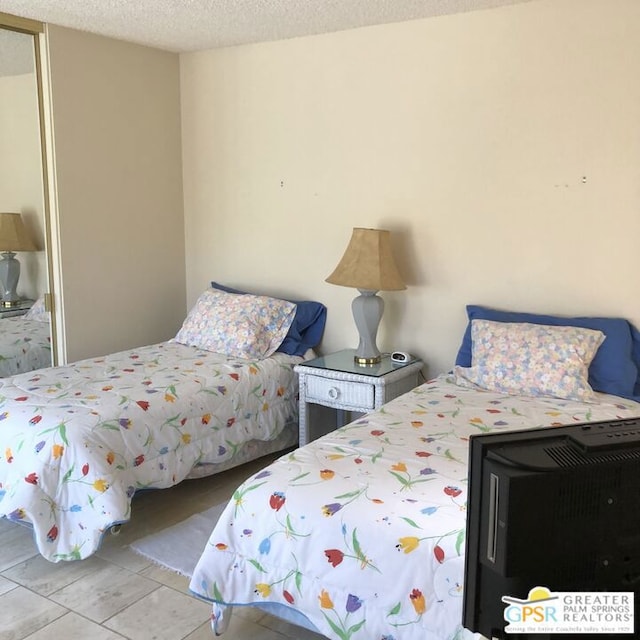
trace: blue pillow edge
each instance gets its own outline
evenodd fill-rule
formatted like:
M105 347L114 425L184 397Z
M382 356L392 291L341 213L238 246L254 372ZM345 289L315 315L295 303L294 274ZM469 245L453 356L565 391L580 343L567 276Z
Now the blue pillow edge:
M632 349L633 359L638 369L638 377L635 384L632 399L640 403L640 332L634 325L630 323L631 333L633 346Z

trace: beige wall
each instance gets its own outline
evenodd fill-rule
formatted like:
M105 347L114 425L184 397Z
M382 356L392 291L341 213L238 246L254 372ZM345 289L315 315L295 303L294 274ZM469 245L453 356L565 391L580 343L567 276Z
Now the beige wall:
M37 92L37 87L34 73L0 77L0 211L21 213L29 232L39 251L31 252L20 252L16 255L22 267L17 289L19 296L33 299L48 290L47 269L44 248L44 202ZM25 34L23 38L32 38Z
M62 305L68 361L164 340L174 336L185 314L185 277L180 128L179 68L178 55L51 25L48 35L55 154L53 167L56 183L56 245L59 250L62 282L56 293L58 304Z
M323 351L356 346L357 338L349 307L357 292L323 282L341 257L354 225L391 228L400 269L410 286L405 292L383 294L387 306L378 338L381 349L406 349L426 359L430 375L451 367L466 321L464 304L475 303L542 312L622 315L640 323L637 281L640 270L640 35L640 3L635 0L542 0L508 7L291 40L181 55L181 80L188 303L192 303L211 278L233 285L322 300L329 308Z

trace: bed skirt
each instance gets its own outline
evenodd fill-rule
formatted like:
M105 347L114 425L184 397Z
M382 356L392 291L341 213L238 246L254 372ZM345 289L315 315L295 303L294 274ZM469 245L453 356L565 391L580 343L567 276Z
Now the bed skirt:
M219 473L264 456L291 448L298 445L299 431L297 421L287 424L275 439L264 441L255 439L247 442L239 449L232 458L221 463L205 462L200 463L193 468L186 477L186 479L195 479L205 477Z

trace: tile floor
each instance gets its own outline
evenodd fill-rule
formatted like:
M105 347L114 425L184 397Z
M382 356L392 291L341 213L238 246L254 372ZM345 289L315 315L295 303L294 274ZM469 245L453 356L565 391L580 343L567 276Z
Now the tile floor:
M0 640L123 640L210 640L215 638L209 623L210 605L188 594L188 579L156 566L129 549L130 542L181 521L229 498L239 483L271 460L263 459L212 477L186 481L170 489L140 493L134 499L131 521L122 527L118 535L107 534L98 553L83 561L50 563L37 554L29 529L0 518ZM257 610L236 610L223 637L232 640L322 640L322 636L279 620Z

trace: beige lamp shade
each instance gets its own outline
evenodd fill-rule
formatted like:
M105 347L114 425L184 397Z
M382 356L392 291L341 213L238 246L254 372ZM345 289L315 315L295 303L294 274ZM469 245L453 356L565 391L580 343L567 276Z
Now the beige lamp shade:
M19 213L0 213L0 251L4 252L35 251L37 249L29 234Z
M16 291L20 273L20 263L15 257L15 252L24 251L33 251L37 249L27 231L20 214L16 213L0 213L0 251L2 255L0 262L0 285L2 289L0 302L2 306L11 307L20 303L20 298Z
M403 290L406 286L397 268L392 251L389 231L380 229L354 228L350 242L341 260L331 275L325 279L327 283L373 291L380 291Z
M399 273L393 258L389 230L354 228L350 242L339 264L330 276L326 278L327 283L356 288L361 293L352 302L352 310L359 337L359 344L354 353L354 361L360 365L373 365L380 362L382 356L376 344L377 331L384 310L384 301L376 293L381 290L401 290L407 288Z

